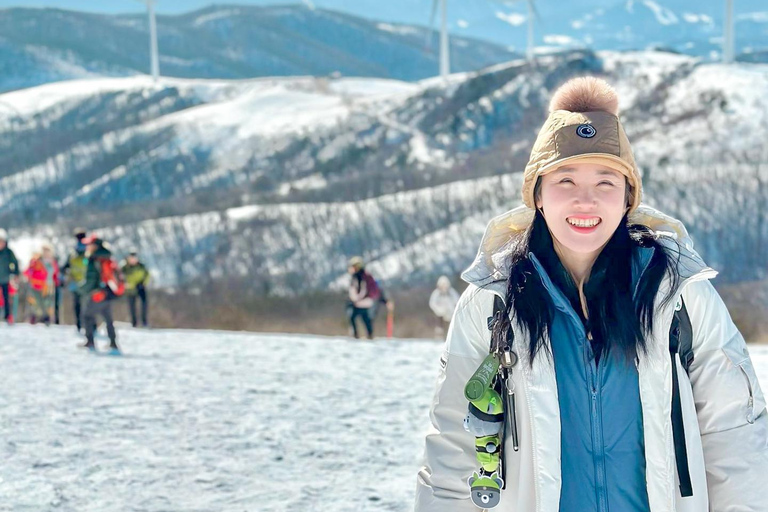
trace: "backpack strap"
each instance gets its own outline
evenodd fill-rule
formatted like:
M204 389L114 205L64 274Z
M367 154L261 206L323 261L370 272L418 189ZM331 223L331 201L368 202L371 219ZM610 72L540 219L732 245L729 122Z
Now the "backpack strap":
M672 380L673 388L671 414L676 462L681 497L691 497L693 493L685 437L685 432L676 360L675 355L679 354L682 365L688 374L690 365L693 360L692 339L692 328L689 315L681 296L680 299L680 308L676 308L670 328L669 339L669 347L672 371Z
M492 316L487 318L487 325L489 330L493 330L493 324L494 320L499 314L503 314L505 307L503 300L500 296L494 294L494 307Z
M681 296L681 309L675 312L675 316L679 318L678 325L680 330L679 339L678 353L680 357L681 363L686 372L689 373L690 367L694 360L693 344L693 334L691 321L685 304Z

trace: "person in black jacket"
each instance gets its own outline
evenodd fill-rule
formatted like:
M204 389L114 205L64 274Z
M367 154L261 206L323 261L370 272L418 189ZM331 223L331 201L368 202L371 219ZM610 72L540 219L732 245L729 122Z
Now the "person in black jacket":
M112 314L110 299L112 295L109 290L117 284L114 275L110 275L113 261L111 251L99 237L91 236L84 239L83 242L86 246L86 255L88 259L84 281L79 290L80 295L83 299L82 318L83 325L85 329L86 341L81 347L95 351L94 336L97 324L97 317L102 316L105 322L110 343L110 352L119 354Z
M11 313L11 303L9 289L10 284L13 283L16 288L18 284L19 269L16 257L12 250L7 246L8 237L7 233L4 229L0 229L0 285L4 306L4 318L8 324L13 324L13 317Z

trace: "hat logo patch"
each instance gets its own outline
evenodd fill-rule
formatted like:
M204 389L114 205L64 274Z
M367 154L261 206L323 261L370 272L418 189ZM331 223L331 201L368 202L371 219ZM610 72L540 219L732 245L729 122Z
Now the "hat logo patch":
M592 125L588 124L583 124L577 127L577 135L583 138L592 138L597 134L596 129Z

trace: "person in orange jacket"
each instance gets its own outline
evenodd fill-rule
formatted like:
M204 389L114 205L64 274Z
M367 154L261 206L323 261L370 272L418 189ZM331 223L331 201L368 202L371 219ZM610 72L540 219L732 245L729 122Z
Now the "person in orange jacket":
M43 247L42 253L34 253L27 269L24 274L30 286L30 303L35 310L31 318L31 324L41 321L49 325L53 316L55 291L59 281L59 272L58 265L53 255L53 247L47 242Z

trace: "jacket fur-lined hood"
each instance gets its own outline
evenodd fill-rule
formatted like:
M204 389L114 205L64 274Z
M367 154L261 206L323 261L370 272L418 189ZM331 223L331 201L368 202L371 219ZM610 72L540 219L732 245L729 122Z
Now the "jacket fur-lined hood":
M488 286L496 282L502 282L499 286L499 291L503 293L510 273L509 263L511 255L515 249L519 239L519 235L528 228L534 219L535 211L523 205L494 218L488 224L478 250L475 260L461 276L467 283L482 287ZM657 234L662 245L675 255L679 252L678 269L680 276L684 279L705 270L710 270L693 247L693 242L682 222L655 209L643 204L630 214L628 222L646 226Z

